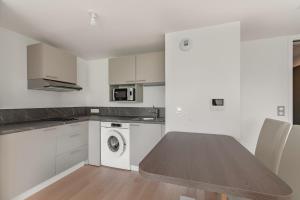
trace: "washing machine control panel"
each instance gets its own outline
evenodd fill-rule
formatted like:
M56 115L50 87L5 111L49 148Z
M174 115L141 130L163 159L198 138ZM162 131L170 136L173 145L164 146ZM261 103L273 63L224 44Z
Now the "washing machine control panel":
M125 123L111 122L101 122L101 127L112 128L128 129L130 126L130 124L129 123Z
M122 127L122 124L118 123L111 123L111 127Z

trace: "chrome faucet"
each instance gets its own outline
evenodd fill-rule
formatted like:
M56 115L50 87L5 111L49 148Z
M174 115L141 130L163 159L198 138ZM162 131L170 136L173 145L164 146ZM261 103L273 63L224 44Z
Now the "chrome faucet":
M158 108L153 105L153 108L150 112L154 114L155 119L157 119L159 116L159 108Z

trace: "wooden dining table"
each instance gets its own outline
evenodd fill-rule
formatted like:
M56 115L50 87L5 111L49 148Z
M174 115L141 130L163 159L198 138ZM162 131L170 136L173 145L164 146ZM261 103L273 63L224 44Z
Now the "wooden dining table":
M145 177L169 183L204 190L206 199L216 199L225 194L241 197L258 200L289 200L292 196L292 189L282 180L275 174L267 168L251 153L236 140L232 136L208 134L179 132L168 132L162 139L142 161L139 165L139 173Z

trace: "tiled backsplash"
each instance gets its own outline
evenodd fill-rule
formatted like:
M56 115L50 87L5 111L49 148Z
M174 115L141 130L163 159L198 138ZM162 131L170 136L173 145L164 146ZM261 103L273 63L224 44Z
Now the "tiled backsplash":
M24 122L35 121L52 118L61 117L83 116L88 115L89 111L90 110L85 107L66 107L62 108L40 108L18 109L0 109L0 124L4 124L17 123Z
M90 110L91 108L95 108L100 109L100 113L95 115L110 116L133 116L131 117L143 116L147 117L154 116L153 109L152 107L62 107L60 108L39 108L17 109L0 109L0 125L7 124L34 121L42 120L52 118L61 117L65 117L84 116L91 115ZM159 108L160 112L160 117L165 117L165 108Z

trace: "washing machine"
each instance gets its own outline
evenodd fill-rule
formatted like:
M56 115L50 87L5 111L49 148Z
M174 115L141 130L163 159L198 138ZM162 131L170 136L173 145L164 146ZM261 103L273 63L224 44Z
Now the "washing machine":
M128 123L103 122L102 122L101 123L101 165L128 170L130 170L130 124Z

